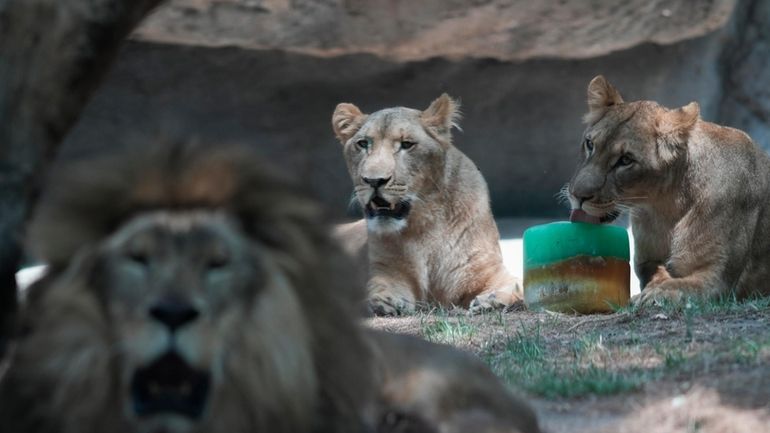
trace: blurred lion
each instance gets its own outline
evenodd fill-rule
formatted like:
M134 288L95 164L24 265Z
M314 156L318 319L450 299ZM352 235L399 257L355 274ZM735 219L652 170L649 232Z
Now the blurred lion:
M163 140L119 155L71 164L57 172L32 221L29 237L31 249L51 266L48 274L29 290L8 370L0 380L0 428L11 433L96 433L409 432L459 432L472 421L481 431L538 432L537 421L528 406L510 395L481 363L467 355L410 338L368 331L357 322L363 295L358 286L344 282L352 271L329 237L322 211L299 190L275 178L246 149L229 146L209 148L185 141Z
M416 304L425 303L444 306L460 306L479 310L509 306L521 298L519 284L504 267L499 242L499 232L492 215L487 185L480 171L471 160L452 144L451 130L459 120L459 104L444 93L423 111L402 107L389 108L366 114L353 104L340 103L332 115L333 130L343 146L343 152L355 190L356 198L364 211L365 220L339 227L338 234L346 248L352 250L365 241L369 260L369 305L374 314L393 315L412 312Z

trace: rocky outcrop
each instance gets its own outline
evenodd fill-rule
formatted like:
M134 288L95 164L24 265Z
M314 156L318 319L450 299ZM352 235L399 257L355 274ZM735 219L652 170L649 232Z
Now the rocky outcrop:
M605 74L628 99L654 99L671 107L699 101L703 118L745 128L761 143L769 144L767 116L768 32L768 3L761 0L627 0L566 2L559 0L523 1L291 0L174 0L146 22L120 56L115 69L67 143L63 157L73 157L110 144L114 136L152 127L169 116L206 141L241 141L259 148L270 160L296 175L341 218L348 209L351 187L339 147L331 131L330 116L337 102L350 101L369 111L392 105L423 107L444 91L463 100L463 132L456 132L456 144L475 161L489 182L496 216L564 216L564 210L553 196L572 174L581 134L587 84L594 75Z
M454 59L489 58L508 61L544 57L567 59L595 57L648 42L667 45L701 36L723 27L731 15L736 0L597 0L575 1L553 0L539 1L521 0L256 0L172 0L169 5L150 18L135 35L142 40L209 46L235 46L251 49L277 49L321 56L366 53L397 61L412 61L438 57Z
M731 31L733 39L727 44L722 62L724 70L724 97L720 104L719 117L720 122L742 129L766 149L770 149L770 2L761 0L744 0L737 10Z

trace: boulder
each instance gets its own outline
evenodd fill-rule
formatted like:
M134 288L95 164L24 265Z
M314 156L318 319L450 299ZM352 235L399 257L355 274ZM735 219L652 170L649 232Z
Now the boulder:
M723 27L731 15L736 0L598 0L576 1L554 0L387 0L172 0L168 5L146 21L135 35L142 40L208 46L235 46L251 49L277 49L325 57L349 54L372 54L394 61L416 61L436 57L455 59L488 58L507 61L540 58L580 59L600 56L648 42L666 45L701 36Z

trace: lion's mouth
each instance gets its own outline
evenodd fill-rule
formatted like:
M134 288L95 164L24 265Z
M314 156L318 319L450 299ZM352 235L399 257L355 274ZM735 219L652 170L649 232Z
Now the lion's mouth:
M175 413L194 419L199 419L203 412L209 391L209 374L193 368L174 351L169 351L149 365L138 369L134 373L131 385L131 394L134 411L139 416L147 416L159 413Z
M610 223L617 219L620 215L621 212L617 210L613 210L600 217L600 223Z
M399 201L392 204L380 196L374 195L366 206L365 211L367 218L384 217L398 219L402 219L406 217L411 209L411 204L407 201Z
M614 202L592 202L590 203L585 203L582 207L585 212L599 218L599 223L610 223L617 219L622 212L616 208Z

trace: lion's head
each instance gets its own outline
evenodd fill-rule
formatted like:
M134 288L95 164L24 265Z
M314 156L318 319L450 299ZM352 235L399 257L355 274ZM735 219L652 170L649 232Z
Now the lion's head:
M694 102L678 109L668 109L650 101L624 102L618 91L601 76L597 76L588 85L588 100L589 112L584 118L588 125L581 140L581 158L576 172L569 184L568 196L573 209L580 209L604 221L612 221L624 208L644 202L669 185L672 174L686 157L686 146L689 134L699 117L699 106Z
M360 431L366 398L366 350L355 320L362 294L349 285L332 282L334 275L347 272L331 259L335 250L319 220L319 209L296 190L274 179L248 152L232 149L207 150L186 144L175 144L149 150L143 155L92 161L62 170L42 203L31 226L32 247L51 265L52 272L32 290L24 317L25 328L3 387L3 404L12 400L23 431L38 431L28 423L44 420L60 427L62 432L299 432L327 428L331 431Z
M381 232L394 232L404 228L414 207L418 207L432 195L439 193L444 174L447 149L451 142L451 130L459 116L459 104L444 93L424 111L401 107L385 109L367 115L351 103L342 103L337 106L332 117L333 130L344 147L344 156L353 182L357 200L364 210L370 230Z

